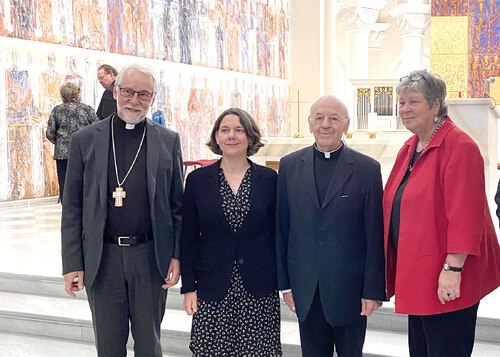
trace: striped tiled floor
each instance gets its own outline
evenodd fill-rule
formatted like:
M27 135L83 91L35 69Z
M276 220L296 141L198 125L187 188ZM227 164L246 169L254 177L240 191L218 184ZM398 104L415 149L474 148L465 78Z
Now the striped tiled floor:
M0 203L0 273L41 277L61 278L60 238L60 225L61 207L56 198L42 199L8 203ZM16 357L33 356L37 357L92 356L95 350L90 343L77 343L56 338L42 338L32 335L21 335L14 328L0 333L0 357ZM406 335L403 331L392 333L388 330L404 330L405 322L404 317L391 314L390 303L384 314L378 313L368 323L372 328L368 331L365 346L366 356L407 356ZM36 289L26 287L26 279L18 279L19 289L9 289L0 295L4 310L17 311L21 314L33 314L32 310L42 315L50 313L50 320L76 315L70 306L64 311L65 306L71 303L71 299L65 298L54 307L61 311L51 312L51 301L56 301L40 291L40 298ZM164 332L174 331L174 335L186 339L189 335L189 321L182 309L181 297L172 291L167 302L167 308L171 305L171 310L167 312ZM298 328L295 320L285 308L282 312L282 341L285 349L296 351L285 356L295 356L298 346ZM500 289L482 300L479 311L479 317L489 317L483 324L489 325L490 318L495 327L495 332L500 330L500 309L498 305L500 298ZM497 341L488 337L476 343L474 356L500 356L500 334ZM87 303L81 300L73 302L74 306L81 305L76 316L89 324L89 312ZM58 350L67 351L72 350L72 354L56 354ZM22 292L31 295L33 299L27 297L20 301ZM395 329L391 324L401 325L401 329ZM490 331L484 328L478 330Z

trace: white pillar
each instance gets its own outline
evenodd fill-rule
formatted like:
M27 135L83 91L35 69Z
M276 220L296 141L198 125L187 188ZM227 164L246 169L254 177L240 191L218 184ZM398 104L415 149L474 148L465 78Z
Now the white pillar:
M425 32L429 26L430 20L431 5L419 3L401 3L388 13L395 18L396 26L400 33L402 44L402 62L400 68L400 73L405 74L417 69L424 69L423 56L424 58L423 47L423 43Z
M387 77L387 73L382 73L382 65L381 61L382 47L382 42L387 36L386 31L391 24L385 23L375 23L370 26L370 30L368 48L370 61L368 71L370 78L383 78Z
M353 119L355 104L355 97L354 88L351 82L354 79L368 79L368 67L369 55L368 47L370 32L370 25L375 23L379 15L380 10L388 3L384 0L340 0L339 5L338 19L344 26L345 31L346 51L345 57L346 69L346 78L350 79L346 83L344 102L347 106L352 119ZM351 120L351 128L357 128L356 120Z
M324 73L321 94L334 94L335 85L338 81L338 72L336 69L336 50L338 46L336 46L336 21L335 21L338 11L338 5L336 1L326 0L324 3L323 19L324 27L324 41L323 45L324 67Z

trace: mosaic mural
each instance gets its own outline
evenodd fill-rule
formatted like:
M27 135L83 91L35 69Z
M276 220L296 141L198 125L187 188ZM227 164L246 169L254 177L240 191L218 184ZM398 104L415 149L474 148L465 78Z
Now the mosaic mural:
M432 17L449 16L468 16L468 87L466 92L468 97L475 98L489 96L490 86L485 84L485 79L489 77L500 77L500 61L499 57L500 49L500 14L500 0L432 0ZM435 34L439 37L439 32Z
M58 45L52 45L0 37L0 93L5 93L0 100L0 120L0 201L45 196L57 194L57 182L51 144L44 136L47 121L51 109L60 102L59 86L66 81L73 81L82 86L82 101L97 108L103 90L96 78L97 67L103 63L110 63L119 68L128 62L139 60L128 56L100 53L96 56L94 51ZM289 80L202 67L151 59L140 59L156 69L159 82L157 97L150 113L162 111L167 125L181 135L183 157L187 160L215 157L205 146L215 118L226 108L236 106L247 110L253 115L262 130L263 136L287 136L291 133L288 124L290 115Z
M290 0L72 0L1 0L0 5L0 36L65 45L94 50L170 61L281 78L289 78L288 58L290 31Z
M118 69L125 64L139 59L129 56L136 56L156 69L159 80L157 97L150 114L159 111L163 113L167 125L181 135L183 155L186 160L214 157L205 145L212 125L219 113L230 106L237 106L247 110L255 117L265 136L289 136L290 129L287 125L290 115L289 76L289 0L72 0L0 0L0 93L6 94L0 98L0 201L56 195L58 190L52 144L44 136L47 121L51 109L60 102L59 87L66 81L74 81L82 87L82 101L97 108L103 90L96 78L96 71L99 64L110 63Z

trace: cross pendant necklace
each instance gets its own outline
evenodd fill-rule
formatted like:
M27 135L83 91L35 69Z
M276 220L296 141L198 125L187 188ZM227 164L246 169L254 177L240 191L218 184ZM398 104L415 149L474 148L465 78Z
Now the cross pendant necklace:
M133 161L124 178L120 183L118 172L116 154L114 134L114 116L113 116L111 124L112 143L113 155L115 171L118 187L116 187L111 196L115 199L115 207L123 207L123 199L126 198L126 193L122 186L130 173L137 159L143 144L145 136L146 128L145 124L140 144Z

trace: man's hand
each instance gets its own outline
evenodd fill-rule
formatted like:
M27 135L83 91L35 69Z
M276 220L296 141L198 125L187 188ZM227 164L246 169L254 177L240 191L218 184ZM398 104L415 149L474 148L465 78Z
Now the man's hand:
M194 315L197 311L197 294L194 290L193 292L189 292L184 294L184 299L183 303L184 309L188 315Z
M74 297L77 295L74 293L80 291L84 289L83 281L84 277L84 271L73 271L75 272L70 272L63 275L64 278L65 288L66 293L71 296Z
M361 315L369 317L372 313L380 307L383 306L381 302L375 300L365 299L361 298Z
M175 258L171 258L168 271L165 280L165 284L161 285L163 289L167 289L174 286L179 281L180 275L180 263L179 259Z
M283 298L285 302L288 306L292 312L296 312L295 307L295 305L292 292L290 290L289 292L283 293Z

